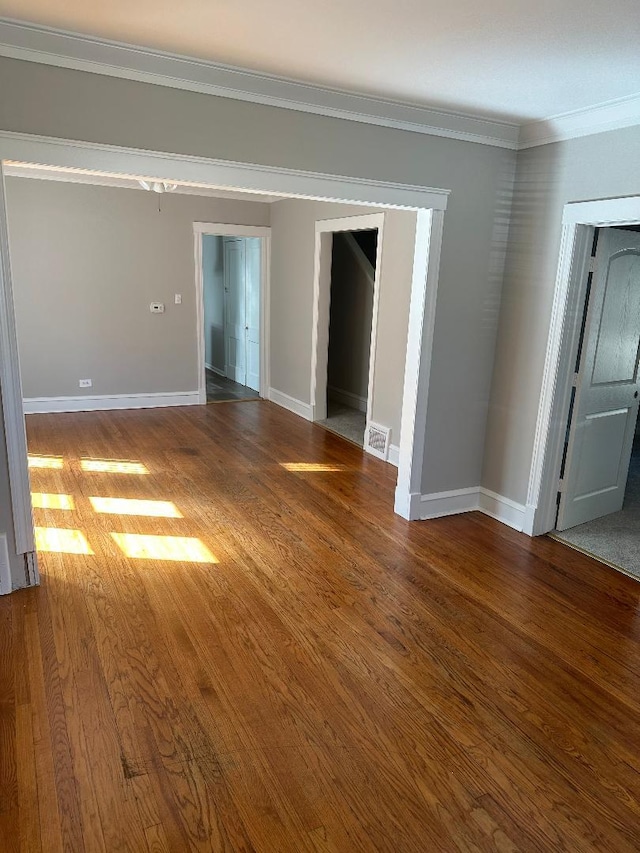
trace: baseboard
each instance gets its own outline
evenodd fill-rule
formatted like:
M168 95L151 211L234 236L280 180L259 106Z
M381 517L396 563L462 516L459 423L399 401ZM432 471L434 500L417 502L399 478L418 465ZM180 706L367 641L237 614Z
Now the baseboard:
M342 404L358 410L365 413L367 412L367 398L342 389L329 386L327 390L330 398Z
M523 531L525 522L526 507L498 494L484 488L480 488L479 493L479 509L485 514L509 526L518 531Z
M479 495L480 491L478 487L472 487L461 489L421 495L419 517L424 520L471 511L479 509Z
M509 526L518 531L523 531L525 521L526 507L482 487L471 487L462 489L429 494L421 496L419 517L424 520L473 511L479 511Z
M309 421L313 421L313 407L309 404L296 399L274 388L270 388L268 399L272 402L301 417Z
M25 414L65 412L72 412L150 408L195 405L200 402L198 391L192 392L164 392L153 394L134 394L70 397L57 397L25 398L23 402Z
M226 374L225 370L218 368L213 365L209 363L205 362L205 367L209 370L221 376L226 378Z
M389 444L388 457L387 461L395 467L399 467L399 455L400 449L398 445Z

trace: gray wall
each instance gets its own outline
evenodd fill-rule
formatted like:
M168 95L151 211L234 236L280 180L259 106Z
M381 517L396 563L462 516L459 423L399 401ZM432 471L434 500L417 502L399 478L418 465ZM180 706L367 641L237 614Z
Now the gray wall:
M499 300L501 255L515 153L503 149L166 88L93 74L3 58L0 62L0 129L33 134L358 177L447 188L452 191L446 215L427 432L423 493L477 485L480 479ZM396 366L404 361L407 309L395 310L396 298L407 285L399 279L382 296L379 316L390 316L381 328L380 351L392 354L391 360L377 366L378 379L393 392L380 403L379 421L389 424L395 418L402 393L402 370ZM302 400L308 395L307 385L294 369L288 380L286 364L273 365L288 387L274 385ZM292 353L302 338L301 360L306 364L310 343L306 329L294 330L286 324L286 345ZM304 286L297 298L303 305L310 298ZM282 303L282 295L275 294L274 302Z
M346 392L363 400L367 399L372 318L373 312L373 278L367 275L344 234L336 233L333 238L331 281L330 327L328 361L328 388Z
M193 221L263 225L269 222L269 205L259 203L164 193L158 212L158 194L143 191L10 177L7 181L7 201L17 327L24 396L28 398L106 395L196 391L199 385L193 235ZM150 314L151 301L165 302L165 314ZM92 378L93 387L79 390L78 379ZM174 293L182 294L182 305L174 305Z
M272 349L271 386L305 403L310 403L315 225L316 220L345 217L376 212L377 208L320 202L287 200L273 203L271 213L272 241L272 273L271 336L280 342L278 349ZM392 429L391 442L398 445L402 402L403 384L416 221L416 214L408 211L386 210L380 272L380 293L372 412L373 420Z
M640 126L522 151L519 156L511 227L487 433L483 486L520 503L525 503L528 483L560 245L562 211L565 203L636 194L640 194Z
M224 319L224 263L223 240L222 236L204 235L202 256L203 272L205 344L205 363L223 372L225 368Z

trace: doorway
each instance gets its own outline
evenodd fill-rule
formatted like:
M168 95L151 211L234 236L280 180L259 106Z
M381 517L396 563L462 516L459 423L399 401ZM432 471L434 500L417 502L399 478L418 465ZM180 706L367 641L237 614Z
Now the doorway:
M311 397L314 421L352 441L379 458L388 458L389 431L373 423L372 415L375 384L375 357L384 224L384 213L316 221L314 288L314 309L312 337ZM383 441L376 446L367 439L372 429L383 436Z
M640 330L640 228L633 225L595 229L591 246L569 412L560 471L554 537L640 578L640 440L638 433Z
M267 361L268 249L270 229L264 228L196 223L194 227L199 338L200 402L213 403L256 399L266 396L268 365Z
M377 228L368 230L335 232L332 237L332 247L327 378L327 417L317 423L364 448L371 351L371 339L378 236Z

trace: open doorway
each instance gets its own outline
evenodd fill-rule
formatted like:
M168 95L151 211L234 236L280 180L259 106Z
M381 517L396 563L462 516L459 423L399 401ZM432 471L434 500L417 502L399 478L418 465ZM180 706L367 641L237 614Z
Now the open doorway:
M199 387L200 402L212 403L265 398L268 385L268 276L270 228L266 227L243 226L209 223L194 223L195 244L198 340L198 354L200 378Z
M261 253L260 238L206 234L202 238L202 269L205 385L207 403L239 400L256 399L260 391L260 305Z
M327 375L327 417L318 423L363 447L364 443L369 387L369 378L378 233L377 228L358 231L344 231L333 234L330 288L330 306Z
M596 229L591 247L568 419L559 476L555 537L640 578L640 439L638 432L640 333L640 225Z

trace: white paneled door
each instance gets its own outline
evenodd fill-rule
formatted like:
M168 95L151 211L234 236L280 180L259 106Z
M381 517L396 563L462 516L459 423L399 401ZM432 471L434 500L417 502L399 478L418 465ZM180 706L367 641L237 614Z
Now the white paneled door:
M640 389L638 371L640 340L640 233L614 229L602 229L599 235L597 251L569 434L565 470L561 491L557 529L562 530L620 510L623 504L637 418Z
M260 238L224 238L225 325L225 352L227 377L258 392L260 388L260 308L261 244Z
M246 378L245 385L258 392L260 388L260 289L261 267L261 238L244 238L245 246L245 283L246 305Z

